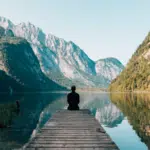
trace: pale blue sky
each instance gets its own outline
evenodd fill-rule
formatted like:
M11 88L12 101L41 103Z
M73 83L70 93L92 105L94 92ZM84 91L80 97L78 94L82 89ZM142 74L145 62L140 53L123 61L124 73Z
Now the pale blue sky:
M102 58L111 57L115 57L119 59L125 65L129 59L138 46L144 39L150 30L150 0L0 0L0 16L8 18L16 24L22 22L30 22L43 29L44 32L53 34L68 41L73 41L83 49L88 55L91 59L96 60Z

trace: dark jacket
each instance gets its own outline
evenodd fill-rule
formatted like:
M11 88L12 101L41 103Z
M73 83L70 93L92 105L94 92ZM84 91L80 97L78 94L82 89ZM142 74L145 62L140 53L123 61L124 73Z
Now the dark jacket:
M68 110L79 110L79 106L78 105L80 101L80 97L78 93L74 92L72 92L68 94L67 97L67 101L69 105L68 108Z

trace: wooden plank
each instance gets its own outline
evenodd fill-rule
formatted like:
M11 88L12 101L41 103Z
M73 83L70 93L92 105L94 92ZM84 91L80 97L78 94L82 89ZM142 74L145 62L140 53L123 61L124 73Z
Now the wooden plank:
M98 133L85 133L87 134L83 133L82 134L80 133L81 134L75 133L57 133L57 136L65 136L66 137L67 136L68 138L69 135L74 136L95 136L95 134L99 135L100 136L106 136L106 134L102 133L96 134ZM45 133L47 132L43 133L42 132L42 135L47 136L56 136L56 133ZM40 136L41 135L41 133L38 133L37 136Z
M81 150L81 148L44 148L44 150ZM107 148L82 148L82 150L115 150L117 149ZM26 150L43 150L43 148L26 148Z
M91 140L85 141L84 140L80 141L82 140L78 141L74 140L68 141L62 140L64 141L55 141L51 140L51 141L40 140L36 140L34 141L33 141L29 144L112 144L112 141L109 140L108 142L108 140L104 141L97 141L99 140L95 141L97 140L93 141L89 141Z
M106 131L103 132L103 131L98 132L94 131L92 132L88 131L88 130L83 132L83 130L78 130L78 133L77 130L73 129L75 130L70 130L67 132L66 130L62 130L56 131L58 130L50 131L47 129L48 130L43 130L36 134L39 135L58 135L62 136L63 134L63 136L68 135L66 136L71 135L79 136L78 135L80 136L81 135L86 135L84 136L89 135L94 135L92 136L99 135L108 135L104 132Z
M47 123L45 125L40 131L40 132L36 134L35 138L32 139L29 143L26 148L32 150L32 148L37 150L38 149L46 149L57 150L55 149L62 150L85 150L83 149L90 150L111 150L109 149L114 150L112 149L118 150L118 148L116 145L107 134L105 131L95 118L91 115L89 110L72 111L64 110L60 110L53 115L51 119L49 119Z
M26 148L26 150L81 150L80 148ZM110 150L114 150L116 149L112 149L100 148L82 148L82 150Z
M39 139L36 138L32 140L32 142L35 141L48 141L46 142L53 141L59 141L63 142L64 141L69 142L73 141L82 142L90 142L101 141L99 142L104 141L104 142L107 141L112 142L110 139L106 138L102 138L98 140L94 138L92 139L93 138L87 139L70 139L72 138L68 139L61 139L63 140L59 139L55 139L43 138L37 138Z
M91 135L87 136L79 136L81 135L76 136L68 135L69 136L65 135L67 136L63 135L65 136L56 135L52 136L53 135L41 135L36 137L43 138L52 138L50 139L55 138L61 138L59 139L66 138L70 138L79 139L86 138L84 139L89 138L93 138L91 137L95 138L94 137L98 139L98 138L102 137L103 138L108 138L108 136L106 135L102 135L96 136L98 135L94 136L96 135L92 136L93 135L89 136Z
M82 140L83 138L78 137L80 138L68 138L70 137L66 138L68 137L63 138L59 137L47 137L49 136L45 137L43 136L37 136L39 137L35 137L39 139L50 140ZM99 138L99 141L102 140L108 139L108 137L98 137L100 138L94 137L85 137L84 140L98 140Z
M100 125L97 123L94 122L96 121L78 121L64 122L59 121L61 122L53 122L55 121L48 123L47 122L46 126L53 125L51 124L64 125L83 125L83 122L85 126L86 124L89 125Z
M72 131L77 130L77 132L86 131L95 132L99 132L101 130L105 130L101 127L97 128L66 128L68 129L63 128L49 127L44 127L38 132L50 130L49 131L51 130L56 131L54 130L59 131L63 131L61 130L66 131L67 130L68 131Z
M108 144L107 142L107 144L103 143L105 144L102 143L98 144L83 144L85 143L81 144L76 144L78 143L72 144L48 144L50 143L43 144L37 143L39 144L33 144L31 143L29 147L30 149L30 147L33 148L54 148L52 147L57 148L59 148L63 147L68 148L87 148L85 147L90 148L116 148L116 146L112 144Z

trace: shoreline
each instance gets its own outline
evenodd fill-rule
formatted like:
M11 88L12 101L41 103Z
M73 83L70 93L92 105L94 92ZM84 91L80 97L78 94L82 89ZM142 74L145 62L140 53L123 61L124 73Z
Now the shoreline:
M98 93L96 92L103 93L150 93L150 91L139 91L141 90L137 91L111 91L99 89L78 89L78 87L76 91L79 92L84 92L82 93L87 92L91 92L96 93L94 92ZM48 93L68 93L72 90L61 90L63 91L59 90L61 91L39 91L35 92L37 91L33 92L15 92L11 95L10 94L9 92L0 92L0 95L9 95L12 96L16 94L34 94L38 93L36 94L41 93L41 94Z

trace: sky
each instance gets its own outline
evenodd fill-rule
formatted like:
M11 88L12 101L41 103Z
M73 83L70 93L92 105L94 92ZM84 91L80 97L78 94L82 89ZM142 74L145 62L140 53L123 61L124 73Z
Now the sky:
M150 0L0 0L0 15L9 19L14 23L17 24L21 22L30 22L35 25L39 27L46 33L50 33L54 35L67 41L72 41L78 45L91 59L95 61L102 58L113 57L117 58L125 65L131 57L134 52L144 39L150 30Z

